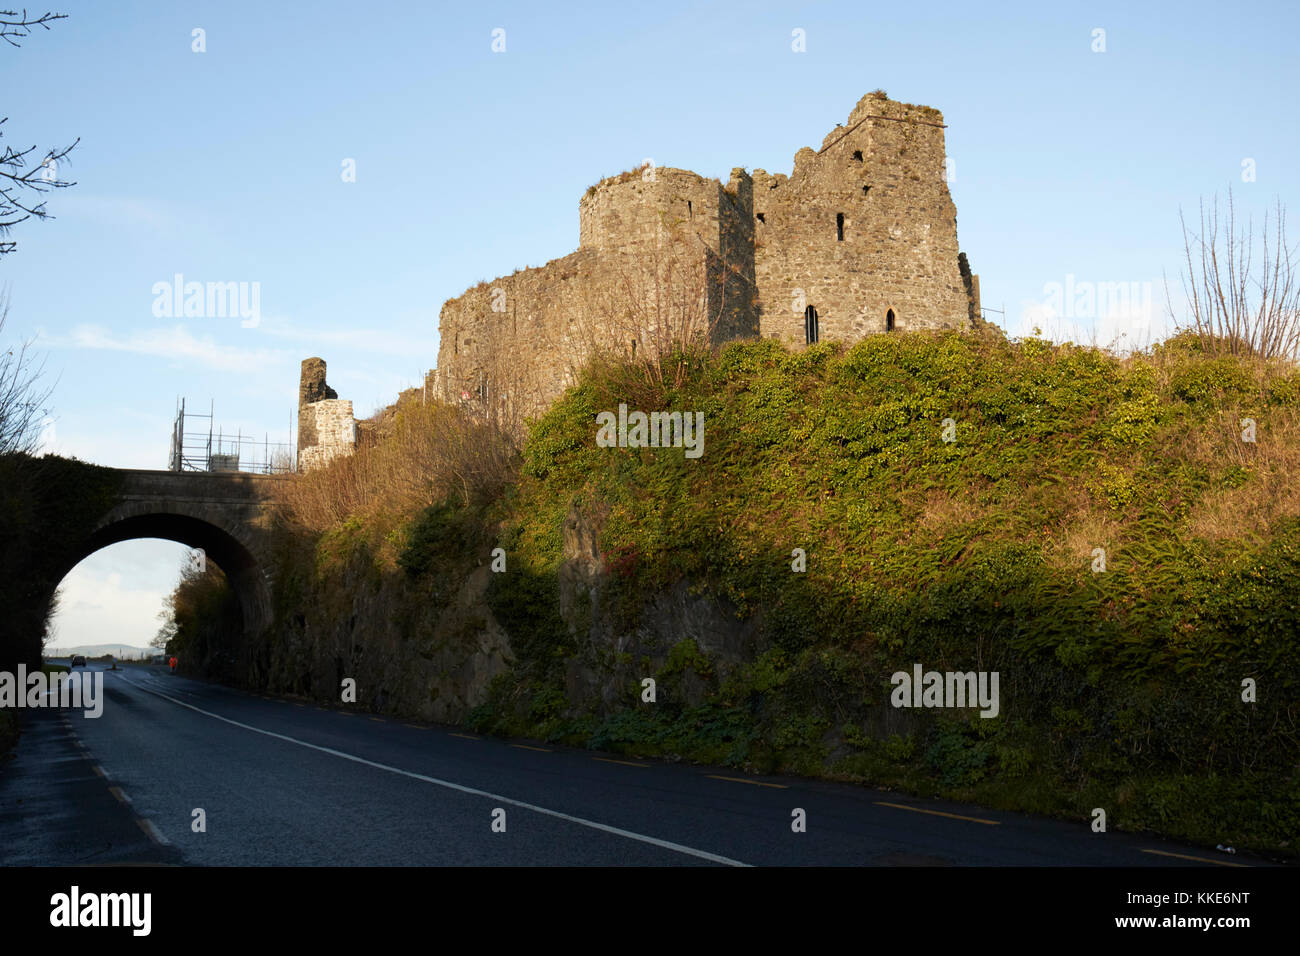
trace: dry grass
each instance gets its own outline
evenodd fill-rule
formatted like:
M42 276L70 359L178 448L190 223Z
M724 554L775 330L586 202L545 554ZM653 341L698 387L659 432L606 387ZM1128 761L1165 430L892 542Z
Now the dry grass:
M1086 508L1075 513L1060 532L1050 538L1044 555L1047 562L1055 567L1087 570L1092 566L1095 548L1104 548L1107 565L1113 564L1124 543L1123 526L1109 515L1090 508Z
M376 519L385 514L391 520L406 517L433 503L451 499L460 504L481 504L498 497L516 474L519 457L518 438L499 423L472 416L463 410L439 403L402 402L371 445L359 447L353 455L338 458L325 466L287 481L281 497L288 519L300 528L321 532L352 518Z
M969 498L959 498L941 489L931 489L927 494L920 508L920 525L929 529L947 529L965 525L987 515L988 510L979 506Z
M1242 441L1240 422L1246 413L1235 412L1226 416L1219 427L1190 436L1186 444L1188 457L1203 464L1216 475L1234 467L1243 469L1249 478L1239 487L1227 487L1208 492L1188 516L1187 525L1192 534L1212 540L1261 536L1281 521L1300 517L1300 410L1293 408L1276 408L1258 421L1254 444Z

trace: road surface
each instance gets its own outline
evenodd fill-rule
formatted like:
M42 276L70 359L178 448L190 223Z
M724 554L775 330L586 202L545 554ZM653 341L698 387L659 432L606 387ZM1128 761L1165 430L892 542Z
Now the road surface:
M0 864L13 865L156 863L215 866L236 865L835 865L1187 866L1259 862L1138 835L1092 832L1088 825L913 798L864 788L788 777L757 777L729 769L620 758L526 741L499 740L447 728L259 696L173 675L163 666L129 666L106 674L102 717L88 720L77 711L28 710L24 734L12 758L0 762ZM792 831L795 809L805 812L806 832Z

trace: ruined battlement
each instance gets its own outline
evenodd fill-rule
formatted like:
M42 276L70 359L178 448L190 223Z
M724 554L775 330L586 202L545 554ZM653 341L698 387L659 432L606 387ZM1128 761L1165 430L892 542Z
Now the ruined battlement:
M667 167L646 167L607 178L589 188L579 203L579 248L612 254L637 254L677 226L690 226L716 247L722 208L726 201L722 196L723 188L718 180L705 178L691 171Z

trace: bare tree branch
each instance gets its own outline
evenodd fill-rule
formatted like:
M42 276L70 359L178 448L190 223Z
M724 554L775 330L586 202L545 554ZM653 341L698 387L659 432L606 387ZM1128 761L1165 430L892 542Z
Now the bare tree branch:
M48 12L36 18L30 18L25 8L20 12L9 10L0 10L0 37L13 46L17 47L21 45L18 41L30 35L32 27L39 26L47 30L51 29L49 24L55 20L67 18L67 14L55 14Z
M41 157L35 145L22 150L5 145L0 152L0 237L7 237L14 226L34 217L40 219L55 218L46 211L44 200L37 201L42 194L54 189L72 186L75 182L60 179L58 167L79 143L79 138L68 147L48 149ZM66 18L66 14L47 13L35 18L29 17L25 8L21 13L9 10L0 10L0 37L13 46L20 46L19 40L29 35L33 27L39 26L48 30L53 21ZM15 251L17 242L0 240L0 256ZM0 126L7 122L8 117L0 118ZM0 139L5 134L0 129Z

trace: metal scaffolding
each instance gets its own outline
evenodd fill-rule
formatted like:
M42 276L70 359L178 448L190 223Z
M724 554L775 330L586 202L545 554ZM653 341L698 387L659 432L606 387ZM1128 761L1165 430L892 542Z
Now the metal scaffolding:
M187 412L185 398L179 398L172 434L168 467L170 471L223 472L246 472L264 474L296 472L296 454L292 443L270 442L268 433L260 443L252 435L244 436L241 429L234 435L227 435L221 430L214 430L214 403L210 403L209 414Z

